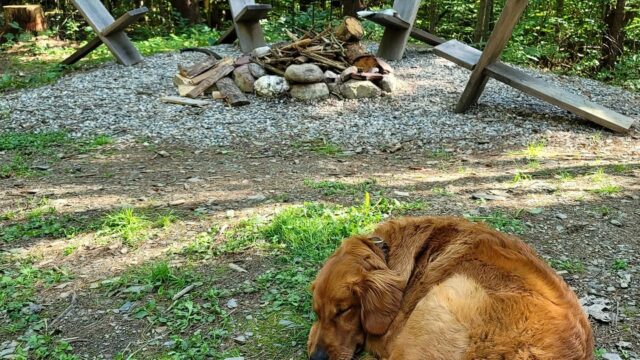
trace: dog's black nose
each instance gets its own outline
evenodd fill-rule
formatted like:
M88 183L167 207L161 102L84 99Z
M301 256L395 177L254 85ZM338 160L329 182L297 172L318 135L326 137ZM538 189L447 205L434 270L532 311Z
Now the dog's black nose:
M312 360L329 360L329 356L325 349L321 347L317 347L315 351L311 354L309 359Z

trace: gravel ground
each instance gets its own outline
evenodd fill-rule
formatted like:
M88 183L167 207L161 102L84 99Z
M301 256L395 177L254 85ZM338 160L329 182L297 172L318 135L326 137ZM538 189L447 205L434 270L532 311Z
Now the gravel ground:
M239 108L230 108L213 99L209 107L197 108L161 103L160 98L165 95L175 95L172 78L178 64L188 64L203 58L201 53L166 53L149 57L140 65L126 68L111 62L88 72L74 73L49 86L12 92L0 98L0 109L10 109L9 120L0 122L0 130L52 130L65 129L78 136L108 134L127 141L147 137L159 141L203 147L240 145L248 143L277 144L321 138L357 152L384 149L402 144L406 148L437 148L451 146L472 150L482 150L526 144L539 134L554 132L571 132L574 139L583 139L602 128L577 118L564 111L530 97L496 81L491 80L478 106L464 114L455 114L452 110L469 76L468 71L436 56L426 48L411 47L405 59L392 63L398 76L405 83L402 89L392 96L367 100L346 100L330 99L316 103L307 104L288 99L261 99L251 96L252 104ZM640 94L634 94L587 79L537 74L561 87L573 90L635 119L640 119ZM227 55L239 55L235 47L225 45L212 48L217 52Z

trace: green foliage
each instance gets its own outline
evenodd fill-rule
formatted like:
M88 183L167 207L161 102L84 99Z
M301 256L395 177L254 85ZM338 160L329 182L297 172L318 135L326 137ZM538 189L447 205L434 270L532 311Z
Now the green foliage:
M618 270L627 270L629 266L627 261L623 259L616 259L612 265L612 269L617 271Z
M146 216L132 208L127 207L120 210L108 214L102 224L102 228L98 233L110 235L121 238L124 243L130 246L135 246L146 239L148 236L148 230L151 226L151 223Z
M518 218L520 214L513 215L500 211L496 211L484 216L464 214L464 217L471 221L478 222L483 222L499 231L517 234L522 234L525 230L525 224Z
M566 259L564 260L552 260L549 262L551 267L558 270L566 271L570 273L583 273L585 270L584 264L580 260Z
M371 192L376 183L375 179L369 179L355 184L351 184L338 181L326 181L328 180L319 181L307 180L304 181L304 185L311 188L321 190L322 195L326 196L350 194L352 195L363 194L366 192Z

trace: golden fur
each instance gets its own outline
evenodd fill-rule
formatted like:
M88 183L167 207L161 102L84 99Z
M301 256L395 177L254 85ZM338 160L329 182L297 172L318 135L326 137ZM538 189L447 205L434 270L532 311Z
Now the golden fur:
M574 294L562 279L528 246L518 239L493 230L483 225L452 217L424 217L393 220L382 224L369 236L349 237L326 262L312 285L314 310L318 318L309 335L308 350L312 360L350 360L361 346L378 358L394 360L444 359L537 359L593 359L593 337L590 325ZM386 254L375 242L386 243Z

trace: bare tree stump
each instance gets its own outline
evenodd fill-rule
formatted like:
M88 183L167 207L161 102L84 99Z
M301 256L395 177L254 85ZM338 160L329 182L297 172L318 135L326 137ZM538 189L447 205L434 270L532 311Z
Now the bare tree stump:
M4 32L16 33L20 31L39 32L47 30L47 24L43 9L40 5L10 5L8 6L3 6L5 23ZM21 29L16 29L9 25L15 22Z
M346 42L358 42L363 38L364 34L364 30L360 22L356 18L352 17L345 17L343 21L335 30L335 36L340 40Z

